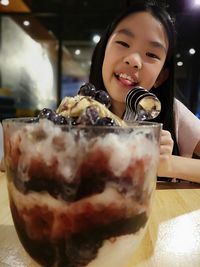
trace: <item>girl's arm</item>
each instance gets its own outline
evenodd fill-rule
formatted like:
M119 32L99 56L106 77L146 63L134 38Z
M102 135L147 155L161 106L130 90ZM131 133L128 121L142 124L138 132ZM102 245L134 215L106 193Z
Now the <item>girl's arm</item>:
M195 159L172 155L167 158L163 159L160 160L158 168L158 175L162 177L177 178L195 182L200 183L200 161L199 159Z
M178 178L186 180L200 183L200 160L198 159L194 159L180 156L176 156L172 155L173 143L173 139L172 141L171 134L167 131L163 130L161 131L160 146L160 160L158 168L158 176L163 177L174 178ZM200 156L200 140L194 151L194 153L198 156Z

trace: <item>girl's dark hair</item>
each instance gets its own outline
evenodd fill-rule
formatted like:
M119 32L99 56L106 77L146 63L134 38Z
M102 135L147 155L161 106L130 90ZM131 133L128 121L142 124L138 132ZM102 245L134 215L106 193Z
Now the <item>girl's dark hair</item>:
M89 78L89 82L91 82L97 88L106 91L103 80L102 73L102 68L106 46L109 38L119 22L132 13L141 12L145 11L149 13L161 22L164 27L168 37L169 42L169 46L165 64L164 67L167 67L169 71L169 77L163 84L156 88L152 88L151 91L153 93L158 97L161 102L162 108L161 112L157 118L153 121L159 122L163 124L163 129L167 130L171 133L174 143L173 154L179 155L178 147L176 139L175 130L174 107L174 99L175 95L174 88L174 51L176 36L175 30L174 23L167 11L156 3L146 2L137 2L133 1L132 5L128 8L120 15L108 26L96 47L95 48L92 56L92 60Z

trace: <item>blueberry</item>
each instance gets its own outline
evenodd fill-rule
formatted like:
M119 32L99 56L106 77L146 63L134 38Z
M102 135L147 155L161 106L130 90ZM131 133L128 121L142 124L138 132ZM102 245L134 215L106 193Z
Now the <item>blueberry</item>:
M56 116L52 117L52 121L56 124L61 125L67 125L68 123L68 121L64 116L56 114L54 115Z
M70 119L70 124L73 126L75 126L79 124L78 121L78 117L75 117Z
M58 114L56 114L56 112L48 108L43 108L40 112L38 116L38 119L42 119L45 118L49 120L50 120L56 124L60 125L64 125L68 124L68 120L63 116Z
M87 107L85 112L88 119L91 123L93 126L99 118L99 114L97 110L95 109L97 108L91 107Z
M96 121L96 125L101 126L115 126L116 124L116 123L112 118L108 117L102 117L104 118L100 118Z
M97 108L95 108L91 106L92 107L87 107L83 113L81 115L78 120L79 125L80 124L89 125L95 125L97 120L99 119L99 114L97 110L95 109Z
M25 122L30 123L35 123L39 121L39 118L38 117L34 117L29 119Z
M110 107L111 103L110 97L106 91L100 90L96 92L95 96L95 100L96 100L103 104L108 108Z
M52 110L48 108L43 108L39 113L38 118L41 119L45 118L51 120L53 120L51 119L55 116L55 112Z
M89 96L93 98L95 97L95 95L96 89L94 85L90 83L86 83L84 84L83 84L80 88L78 92L79 95L85 96Z

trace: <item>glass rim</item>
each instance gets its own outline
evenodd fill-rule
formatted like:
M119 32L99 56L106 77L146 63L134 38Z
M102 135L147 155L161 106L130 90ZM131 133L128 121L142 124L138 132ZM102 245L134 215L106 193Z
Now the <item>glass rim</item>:
M92 129L96 128L103 129L101 128L106 129L110 128L115 129L130 129L134 127L135 128L140 128L141 126L144 128L158 128L162 129L163 125L162 123L149 121L143 121L127 122L127 125L121 125L123 126L117 125L110 125L105 126L99 125L81 125L61 124L54 124L52 121L45 118L44 119L40 119L41 122L41 120L45 120L53 123L51 124L53 125L60 128L65 128L69 127L73 129L87 129L91 128ZM30 122L32 121L30 120L37 119L37 117L15 117L13 118L6 118L2 120L2 125L6 124L7 123L15 123L18 125L29 125L37 124L40 122L34 121Z

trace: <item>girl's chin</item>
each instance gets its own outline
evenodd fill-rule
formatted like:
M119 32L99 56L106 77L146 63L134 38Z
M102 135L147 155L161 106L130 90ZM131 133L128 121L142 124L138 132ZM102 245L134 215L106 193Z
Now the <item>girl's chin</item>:
M133 87L129 86L125 86L119 81L118 81L115 77L109 87L108 85L107 88L109 88L108 92L112 100L112 102L116 102L119 105L123 105L125 104L125 100L128 93Z
M125 97L124 99L117 97L113 98L112 97L112 102L111 111L115 114L120 117L122 117L123 114L125 110Z
M117 90L113 93L109 93L111 98L112 103L115 103L120 106L124 106L125 105L125 101L127 94L129 91L121 91L123 90L117 91Z

